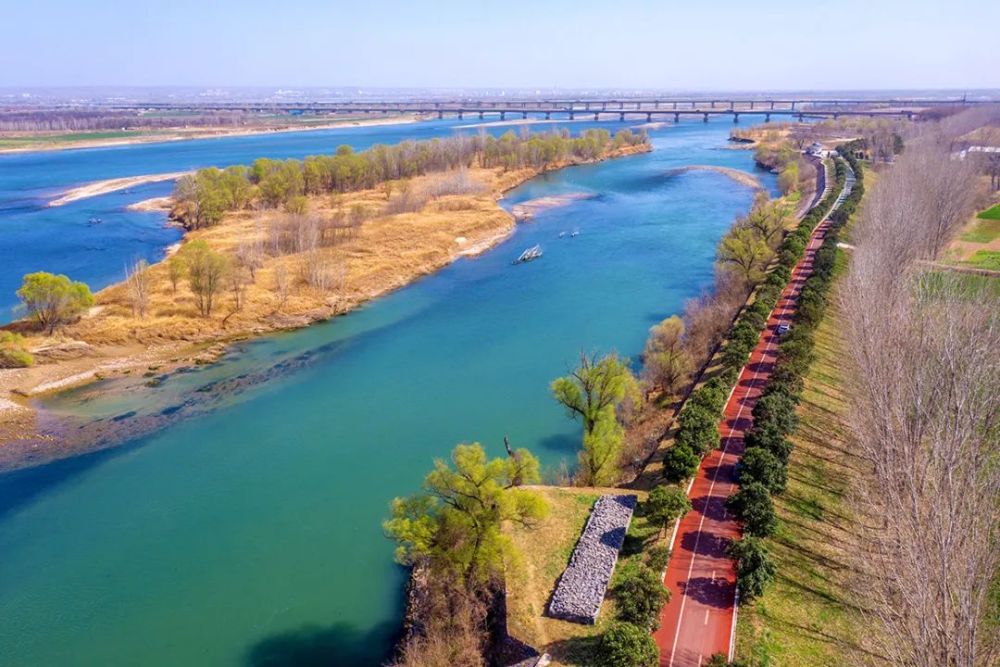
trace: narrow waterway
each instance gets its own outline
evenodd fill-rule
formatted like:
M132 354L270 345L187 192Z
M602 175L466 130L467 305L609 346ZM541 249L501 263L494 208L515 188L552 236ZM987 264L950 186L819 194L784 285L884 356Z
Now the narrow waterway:
M649 326L679 309L711 281L714 248L722 233L751 202L752 191L715 172L672 172L693 163L753 170L751 153L724 149L730 123L671 126L653 133L654 153L546 174L509 194L505 206L544 195L584 191L595 196L540 213L509 240L481 257L463 261L333 322L241 345L220 365L168 378L156 388L134 383L83 389L49 401L50 410L79 418L135 420L205 403L209 408L117 448L0 476L0 663L16 665L169 665L380 664L398 627L403 576L379 527L392 497L415 491L434 457L445 456L456 442L481 441L494 454L502 453L502 436L537 453L548 469L574 461L580 430L549 397L547 383L570 368L581 349L638 354ZM524 248L538 243L545 257L520 267L509 264ZM172 171L184 166L165 158L144 172ZM372 138L386 143L426 129L409 125L395 138ZM131 174L118 171L82 177L75 182ZM219 163L248 161L243 152ZM322 150L303 146L298 155ZM770 188L774 177L759 174Z

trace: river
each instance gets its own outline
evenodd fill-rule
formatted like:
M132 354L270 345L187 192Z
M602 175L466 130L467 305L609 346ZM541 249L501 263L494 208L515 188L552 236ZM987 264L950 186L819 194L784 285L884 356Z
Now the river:
M392 563L392 546L380 532L391 497L415 491L434 458L447 455L454 443L478 441L499 456L504 435L535 452L549 471L575 458L580 430L549 397L547 383L570 368L580 350L611 350L633 357L640 352L647 329L710 284L715 244L735 216L748 209L753 192L714 171L671 172L685 165L704 163L753 171L751 153L724 149L729 123L699 121L655 131L653 153L545 174L509 193L504 206L551 194L586 192L595 196L540 213L505 242L477 259L466 259L334 321L240 345L218 365L170 377L154 388L128 379L71 392L47 402L48 410L75 418L141 420L143 415L192 413L119 447L0 476L0 663L14 665L375 665L385 658L399 625L403 571ZM356 146L454 132L454 122L308 133L102 149L105 159L82 159L80 151L7 157L29 172L14 177L34 202L58 188L90 180L245 161L260 155L301 157L348 141ZM4 249L1 287L8 292L30 260L41 257L98 285L116 279L122 258L137 247L154 259L177 233L162 229L162 216L143 221L119 210L127 196L112 195L69 205L47 224L60 229L99 209L106 222L87 230L104 249L77 264L50 235L37 237L38 253ZM145 229L120 248L106 225L116 215ZM518 267L510 263L524 248L539 243L544 258ZM2 225L11 220L11 177L4 169ZM131 194L140 199L166 186L152 186ZM770 188L774 177L757 172Z

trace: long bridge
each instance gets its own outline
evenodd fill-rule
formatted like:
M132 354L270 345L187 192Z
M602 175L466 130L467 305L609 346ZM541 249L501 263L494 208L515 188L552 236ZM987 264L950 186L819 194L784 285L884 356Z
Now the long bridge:
M911 120L927 109L998 103L994 100L957 98L953 99L779 98L703 98L552 99L496 99L371 101L359 100L338 101L180 102L117 102L99 106L105 109L140 111L186 111L307 114L383 114L406 113L464 118L468 115L483 119L487 114L505 120L507 115L550 119L554 117L570 119L591 117L595 120L643 118L647 121L672 118L677 123L682 116L701 116L706 123L711 116L728 116L738 123L740 116L763 117L766 122L773 116L795 117L800 120L807 117L876 116L906 117Z

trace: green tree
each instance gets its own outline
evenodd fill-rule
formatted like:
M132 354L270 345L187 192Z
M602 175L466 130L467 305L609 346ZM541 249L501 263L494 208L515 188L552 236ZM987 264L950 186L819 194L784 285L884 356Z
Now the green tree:
M626 622L617 621L610 624L600 639L599 646L599 658L601 667L657 667L660 657L659 650L654 639L649 632L640 627Z
M784 492L787 481L787 475L785 465L769 450L758 447L747 447L738 465L740 483L758 482L762 484L773 494Z
M720 434L718 428L720 417L719 413L699 404L689 404L684 408L679 416L679 426L676 436L676 444L688 447L702 456L718 446L720 441Z
M658 573L646 566L632 562L623 567L614 588L617 615L619 619L645 629L650 632L658 629L660 612L663 606L670 599L670 591L664 586Z
M749 285L755 284L763 278L763 270L772 255L772 251L763 238L752 228L745 226L737 226L721 240L717 254L719 263L725 266L732 267L745 281Z
M667 525L691 510L692 506L684 490L676 486L659 485L650 492L647 500L644 504L644 510L649 521L659 526L661 534Z
M572 374L555 380L551 386L554 397L565 407L570 417L580 417L584 425L583 446L579 457L581 465L580 475L585 485L602 485L615 482L619 474L619 462L624 433L618 421L616 412L619 405L636 387L635 379L628 367L615 353L599 358L581 354L580 366Z
M754 425L763 426L767 425L772 426L779 432L786 435L791 433L797 428L798 420L795 410L796 406L796 401L784 392L769 392L760 397L752 410L753 421Z
M799 168L797 162L789 162L779 174L778 182L778 186L783 195L787 195L798 190L799 182Z
M754 536L747 536L742 539L731 543L728 549L728 555L736 562L737 580L740 590L740 603L745 604L762 595L767 586L774 578L776 569L763 540Z
M668 394L674 393L689 377L694 365L692 356L684 344L684 322L679 316L671 316L653 327L647 340L643 355L644 368L643 373L648 383Z
M397 542L396 560L408 566L424 560L442 573L458 577L469 587L497 580L503 573L505 566L516 554L510 538L501 532L504 521L532 527L547 513L547 506L537 494L518 488L518 484L539 482L538 461L526 450L520 449L511 456L488 460L482 447L477 444L455 446L451 458L451 466L443 460L435 461L434 470L425 477L423 493L407 498L396 498L392 504L392 517L383 524L386 534Z
M184 246L181 251L183 255L183 262L187 269L190 288L194 295L199 312L206 317L210 316L213 308L215 296L224 288L225 280L230 267L228 259L223 255L212 250L204 240L196 240Z
M51 335L58 326L80 315L95 302L89 287L85 283L72 281L66 276L43 272L36 272L24 276L22 285L15 294L22 302L29 316L33 318Z
M727 507L743 524L745 532L751 535L762 537L766 537L772 534L777 526L777 519L768 488L759 482L754 481L741 486L738 491L729 497L726 502Z
M585 432L593 432L600 418L612 412L625 397L634 378L626 363L615 354L611 353L599 359L595 356L580 355L580 366L569 375L559 378L552 382L551 387L554 396L566 409L570 417L581 417Z
M668 449L664 456L663 465L663 476L669 482L679 483L695 475L702 459L699 454L686 445L676 444Z

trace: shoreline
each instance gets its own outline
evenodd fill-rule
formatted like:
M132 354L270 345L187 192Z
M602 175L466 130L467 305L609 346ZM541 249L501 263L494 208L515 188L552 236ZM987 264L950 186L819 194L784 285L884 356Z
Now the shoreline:
M123 378L156 366L158 375L169 375L191 367L212 364L228 352L233 344L277 333L301 329L346 314L367 303L402 288L463 258L475 257L491 249L512 235L518 223L513 214L500 206L499 202L507 192L544 173L582 164L589 164L651 151L651 145L627 148L598 160L564 164L544 169L525 169L503 175L494 191L488 194L491 205L487 222L492 227L480 231L477 237L455 237L448 256L433 258L405 273L356 290L352 293L333 296L295 313L276 313L233 330L216 329L208 333L194 333L190 337L148 345L138 338L101 345L65 338L50 345L56 354L42 354L42 358L52 362L37 364L31 368L0 371L0 396L18 407L8 409L15 419L0 422L0 472L37 465L68 456L115 446L148 431L140 423L138 431L110 423L106 420L90 429L66 419L59 429L50 425L60 419L35 404L39 398L90 385L99 380ZM99 298L122 288L120 282L97 292ZM170 418L151 419L148 428L155 429L164 426ZM80 343L66 358L60 360L61 349ZM46 428L39 428L39 417L46 417ZM99 305L91 311L95 314L106 306ZM150 267L156 269L162 261Z
M670 170L667 175L673 175L697 171L711 171L723 175L740 184L755 190L764 190L766 189L762 184L758 177L748 172L728 167L709 165L690 165Z
M426 119L415 115L390 118L343 120L304 127L289 125L264 126L253 128L208 127L186 131L181 128L174 128L161 135L138 135L134 137L55 142L48 145L0 148L0 155L47 152L80 149L101 148L147 144L166 143L204 139L263 135L278 133L303 132L366 126L399 125L421 122ZM3 137L7 139L16 139L19 137Z

